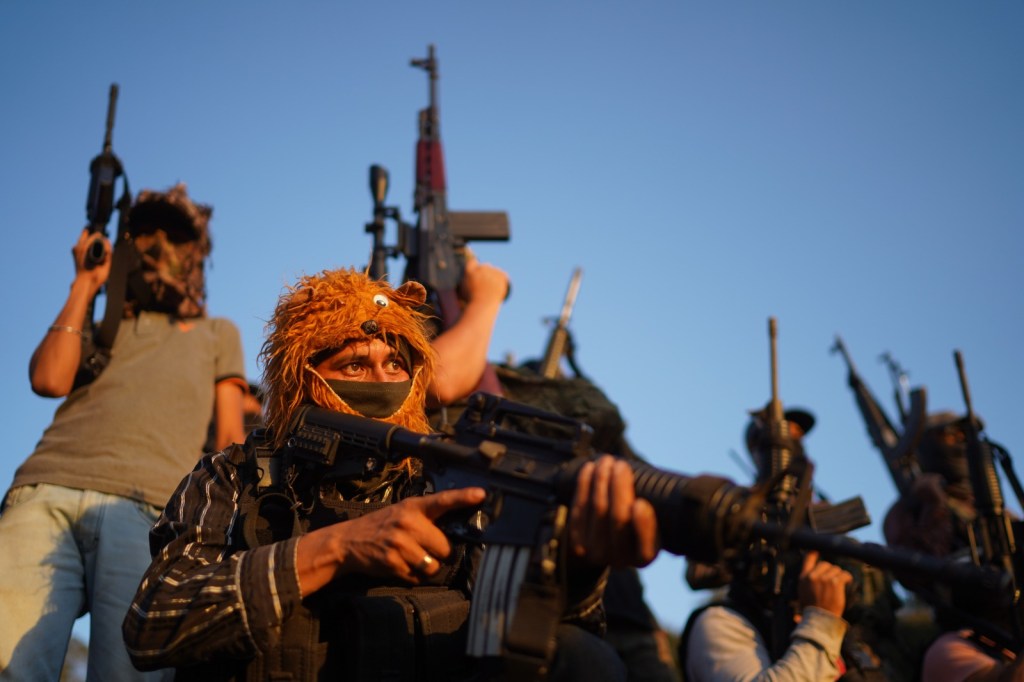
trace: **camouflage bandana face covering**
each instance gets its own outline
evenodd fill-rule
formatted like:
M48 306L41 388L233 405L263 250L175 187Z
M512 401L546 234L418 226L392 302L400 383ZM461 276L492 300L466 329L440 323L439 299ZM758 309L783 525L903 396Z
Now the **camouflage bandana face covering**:
M202 317L205 313L205 286L203 262L204 258L202 245L195 241L176 243L170 240L163 229L156 230L136 235L134 242L142 263L141 278L146 291L137 292L133 303L133 312L139 309L149 309L173 314L180 318Z
M367 417L382 419L389 417L400 408L411 390L412 380L397 382L364 382L333 379L324 379L336 394L355 411Z

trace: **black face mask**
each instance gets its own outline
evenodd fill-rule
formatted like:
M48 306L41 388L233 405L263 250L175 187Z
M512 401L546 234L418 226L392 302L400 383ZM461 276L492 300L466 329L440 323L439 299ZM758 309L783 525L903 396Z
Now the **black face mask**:
M373 418L386 418L395 413L401 406L409 394L412 384L411 380L396 382L364 382L333 379L324 379L334 392L353 409L362 415Z

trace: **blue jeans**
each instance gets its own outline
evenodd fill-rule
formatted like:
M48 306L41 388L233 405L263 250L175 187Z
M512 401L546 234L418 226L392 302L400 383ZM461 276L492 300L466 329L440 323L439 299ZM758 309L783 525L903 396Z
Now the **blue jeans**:
M144 674L133 669L121 635L121 624L150 560L147 535L160 510L150 505L114 495L43 484L18 487L10 491L0 520L0 600L4 612L0 619L0 680L58 680L75 619L90 612L88 680L169 680L169 671Z
M624 682L628 679L625 665L613 648L604 640L578 626L563 623L558 626L557 633L558 647L548 678L549 682Z

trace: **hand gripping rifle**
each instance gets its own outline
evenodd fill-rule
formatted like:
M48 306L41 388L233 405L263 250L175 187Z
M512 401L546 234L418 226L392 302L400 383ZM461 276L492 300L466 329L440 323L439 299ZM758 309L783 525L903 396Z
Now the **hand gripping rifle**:
M449 328L459 319L461 309L457 291L464 274L464 248L469 241L509 241L509 220L506 212L456 212L448 210L446 182L437 99L438 64L433 45L429 45L427 59L411 59L411 65L426 71L429 77L429 104L419 112L419 135L416 147L416 181L414 195L414 208L418 219L415 227L404 223L397 208L384 206L388 183L388 171L379 165L370 166L370 184L374 202L374 220L365 227L374 237L370 268L371 277L384 278L387 274L386 257L402 255L406 258L404 281L414 280L425 286L428 292L428 303L440 320L442 330ZM390 218L398 224L398 244L392 248L383 243L385 221ZM479 388L499 393L500 387L491 367L487 372Z
M582 273L581 268L577 267L573 273L561 311L554 325L538 370L539 374L545 378L552 379L561 377L560 360L565 357L577 375L582 376L574 363L572 338L568 326L579 290Z
M848 384L852 391L873 445L878 449L900 495L907 494L920 472L915 453L924 428L926 416L926 393L923 387L912 389L909 395L910 404L902 423L903 432L899 433L858 373L841 337L837 335L832 350L841 354L848 368Z
M106 289L107 298L102 324L97 326L94 321L95 297L89 303L83 326L81 362L74 383L76 387L93 379L103 370L109 360L109 354L122 312L127 268L130 255L123 243L127 241L127 228L132 199L127 177L121 161L112 150L112 136L119 90L116 83L110 85L103 149L90 163L90 181L86 203L87 231L107 237L107 227L115 207L114 195L117 179L122 178L123 192L116 204L119 216L117 237L112 255L112 266ZM93 269L103 261L104 247L100 239L90 242L84 258L84 267Z
M475 393L450 435L417 433L385 422L306 405L295 415L285 452L286 462L327 475L345 476L377 471L387 464L415 456L424 462L424 473L436 491L473 486L483 487L489 494L476 512L450 515L439 523L451 537L486 547L476 575L466 654L478 658L497 657L528 677L541 677L554 652L554 632L564 607L565 553L564 532L578 472L584 463L599 456L590 445L591 429L583 423L486 393ZM663 549L710 563L744 550L754 536L796 547L804 547L858 558L876 565L912 571L957 584L985 585L990 589L1002 589L1001 573L970 565L954 564L916 553L901 552L803 528L792 529L756 518L765 502L762 492L734 485L729 479L706 475L692 477L663 470L637 460L627 460L634 471L637 494L654 505ZM546 422L541 432L565 434L551 437L528 434L514 425L521 420Z
M1009 632L1000 631L999 626L989 619L980 627L990 626L992 631L986 633L994 640L1017 653L1024 644L1024 604L1021 600L1020 587L1024 559L1018 546L1015 527L1020 525L1021 521L1013 521L1005 507L998 474L995 467L994 446L983 433L981 423L974 413L961 352L956 350L954 356L966 408L966 416L964 425L968 470L977 514L971 546L972 561L977 565L997 567L1009 579L1014 599L1008 620ZM1020 487L1007 456L1004 466L1016 490Z

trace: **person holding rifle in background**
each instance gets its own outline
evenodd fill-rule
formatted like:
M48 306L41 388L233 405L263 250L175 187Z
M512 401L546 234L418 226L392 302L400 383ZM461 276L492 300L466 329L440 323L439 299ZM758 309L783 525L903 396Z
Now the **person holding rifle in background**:
M1024 680L1024 657L1020 656L1024 638L1020 610L1020 548L1017 544L1019 520L1012 519L1004 504L996 462L997 456L1021 504L1021 488L1007 450L985 437L982 421L973 411L960 351L954 353L967 410L963 417L945 410L929 415L917 452L921 473L910 490L894 503L885 517L884 532L889 546L910 548L929 555L954 558L996 568L1007 576L1011 594L1007 600L996 600L965 590L952 590L900 575L900 580L932 606L942 632L925 652L922 670L922 682L1002 682Z
M240 333L228 319L206 317L204 262L211 248L208 226L212 208L191 201L182 183L166 191L142 190L130 211L123 205L118 258L112 257L110 241L97 230L84 229L73 248L75 273L66 302L31 357L29 372L33 392L44 397L65 397L34 451L16 471L0 516L0 591L0 680L58 680L75 619L90 613L88 676L101 681L166 679L168 671L143 674L133 668L121 635L121 622L150 559L148 533L178 481L199 458L213 414L216 448L244 439L242 401L246 389ZM106 285L116 331L105 362L83 370L85 357L96 344L91 311L93 298ZM112 275L112 263L122 257L132 265Z
M847 606L847 590L854 577L840 566L820 559L817 551L802 552L757 542L732 560L711 567L696 565L688 568L688 578L693 586L695 577L729 587L725 599L713 601L691 613L679 640L679 655L685 680L699 682L727 682L737 680L832 682L847 672L840 652L850 624L842 618ZM810 413L796 409L784 411L777 389L776 319L769 318L772 398L763 409L753 411L745 433L747 447L756 467L757 484L769 490L763 512L764 518L785 524L810 512L813 466L805 454L802 439L816 421Z

